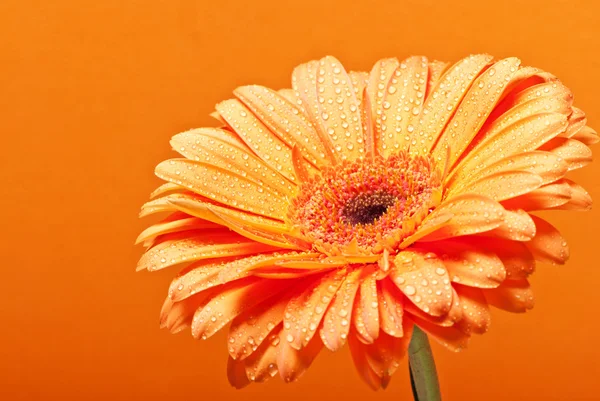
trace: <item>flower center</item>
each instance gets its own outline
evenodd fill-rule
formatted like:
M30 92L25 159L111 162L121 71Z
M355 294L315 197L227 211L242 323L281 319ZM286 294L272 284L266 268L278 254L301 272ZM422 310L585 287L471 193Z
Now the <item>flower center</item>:
M388 208L394 204L397 200L395 196L391 194L383 192L376 192L370 194L366 193L362 193L349 200L342 209L342 216L344 220L353 225L360 225L371 224L387 212Z
M339 165L323 169L320 174L303 183L298 194L292 201L288 214L289 223L318 251L331 255L372 255L382 253L385 248L391 253L395 253L403 239L414 233L418 225L431 209L437 206L441 198L441 174L430 157L412 157L403 151L385 158L378 157L374 160L360 160L353 162L344 162Z

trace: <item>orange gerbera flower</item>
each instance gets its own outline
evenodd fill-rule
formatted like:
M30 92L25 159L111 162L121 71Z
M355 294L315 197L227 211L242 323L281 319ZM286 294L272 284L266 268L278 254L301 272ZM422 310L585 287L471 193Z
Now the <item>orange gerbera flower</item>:
M223 127L194 129L172 137L171 146L184 157L159 163L155 173L166 182L151 195L154 199L143 206L142 215L168 211L169 217L145 230L138 239L148 247L137 269L157 270L176 265L187 264L172 283L161 313L161 326L175 333L191 325L193 337L206 339L230 323L228 377L236 388L280 374L286 382L299 378L323 347L336 352L347 342L361 377L374 388L385 387L407 350L414 324L453 351L464 348L471 334L486 332L490 321L489 305L513 312L523 312L534 305L528 279L537 261L564 264L569 254L566 242L552 225L529 212L546 209L588 210L592 204L588 193L564 175L592 161L588 145L599 140L582 111L572 106L573 94L553 76L536 68L522 67L515 57L494 62L489 55L474 55L451 65L421 57L379 60L370 72L347 72L337 59L328 57L296 67L292 79L293 88L276 91L256 85L235 89L235 98L217 104L215 116Z

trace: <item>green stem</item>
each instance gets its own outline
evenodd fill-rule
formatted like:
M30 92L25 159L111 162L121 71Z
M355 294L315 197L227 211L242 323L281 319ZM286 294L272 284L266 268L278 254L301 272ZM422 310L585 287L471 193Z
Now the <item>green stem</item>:
M414 401L441 401L441 397L435 364L427 335L415 325L409 347L409 362L411 379Z

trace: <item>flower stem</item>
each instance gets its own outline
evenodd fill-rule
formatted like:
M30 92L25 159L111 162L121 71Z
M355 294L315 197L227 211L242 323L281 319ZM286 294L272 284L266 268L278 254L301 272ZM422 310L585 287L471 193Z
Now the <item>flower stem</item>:
M411 384L415 401L441 401L441 397L435 364L427 335L415 325L409 347L409 361Z

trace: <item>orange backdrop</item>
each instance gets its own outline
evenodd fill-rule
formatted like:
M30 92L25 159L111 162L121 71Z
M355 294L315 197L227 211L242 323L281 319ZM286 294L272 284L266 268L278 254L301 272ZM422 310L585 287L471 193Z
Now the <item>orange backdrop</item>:
M138 209L159 181L152 174L154 165L171 155L168 142L171 135L189 128L213 123L207 114L238 85L256 83L276 88L288 86L293 66L331 52L350 69L368 69L379 57L421 54L450 62L473 52L487 52L500 57L518 55L526 63L554 72L576 94L576 105L588 113L590 125L600 128L600 28L598 3L542 0L487 2L476 0L444 4L432 0L348 2L344 1L304 0L298 2L225 0L151 0L55 1L4 0L0 1L0 101L2 148L0 162L2 241L0 360L0 399L5 400L277 400L327 400L331 399L408 400L411 396L405 365L385 392L373 393L358 379L347 352L323 354L298 384L286 385L277 380L238 391L229 388L225 374L227 351L223 334L206 343L194 341L188 331L174 336L158 329L158 313L174 271L135 274L134 267L142 249L132 246L136 235L150 222L137 220ZM572 258L566 267L540 266L533 279L537 308L523 316L494 312L491 332L473 340L468 351L456 355L434 345L445 400L598 400L599 365L598 322L600 269L594 228L600 225L599 207L586 214L557 212L550 218L571 242ZM600 202L599 162L578 172L575 178Z

